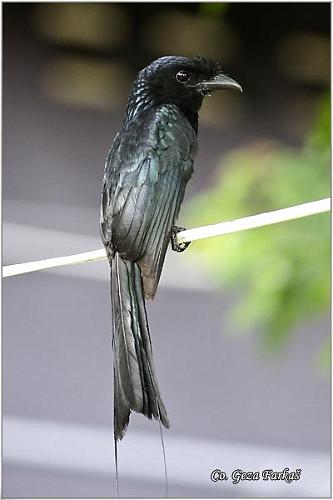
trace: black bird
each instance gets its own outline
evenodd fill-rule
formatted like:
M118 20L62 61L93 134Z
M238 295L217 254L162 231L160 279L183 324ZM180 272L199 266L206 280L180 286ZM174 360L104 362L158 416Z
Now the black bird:
M239 84L222 73L219 64L203 57L188 58L184 57L169 56L159 58L139 72L132 87L122 128L115 138L106 160L101 201L100 230L111 269L111 290L113 325L114 387L114 433L115 441L123 437L128 424L131 411L142 413L147 417L158 419L168 429L169 423L156 378L144 299L152 299L156 292L168 244L173 238L173 250L181 251L185 248L176 245L175 235L178 229L174 227L184 195L186 185L192 174L197 147L198 113L204 96L221 89L241 89Z

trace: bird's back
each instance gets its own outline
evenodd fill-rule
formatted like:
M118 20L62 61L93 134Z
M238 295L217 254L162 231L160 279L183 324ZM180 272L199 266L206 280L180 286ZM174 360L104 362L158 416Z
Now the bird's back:
M123 259L138 262L142 273L146 299L154 296L159 279L168 243L170 239L172 228L177 217L184 195L185 187L192 173L197 144L195 131L177 106L166 104L134 116L130 120L126 120L111 149L106 163L104 180L101 228L105 244L112 247L112 251L118 253Z

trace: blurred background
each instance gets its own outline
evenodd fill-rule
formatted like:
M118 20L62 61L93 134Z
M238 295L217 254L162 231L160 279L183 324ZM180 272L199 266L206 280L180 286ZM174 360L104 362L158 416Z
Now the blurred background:
M200 116L199 152L179 221L182 226L194 227L329 197L330 133L330 3L192 3L3 3L3 255L4 265L94 250L101 247L98 230L99 200L105 156L122 119L129 89L136 72L161 55L202 55L221 60L224 71L241 83L245 93L224 92L205 100ZM330 495L329 214L322 215L195 243L183 254L168 253L157 298L147 305L158 376L172 427L165 435L170 497L326 496ZM107 263L101 262L50 270L3 280L3 497L111 497L115 495L112 430L112 380L111 319ZM134 413L126 436L119 446L120 496L164 496L163 464L158 424ZM282 482L211 483L210 472L218 467L230 474L235 469L254 471L302 468L301 480L290 484Z

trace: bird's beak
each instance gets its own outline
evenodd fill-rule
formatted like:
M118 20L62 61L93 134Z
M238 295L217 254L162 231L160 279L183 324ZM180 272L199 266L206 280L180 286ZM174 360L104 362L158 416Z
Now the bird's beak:
M210 91L216 90L233 89L242 92L242 88L240 84L236 81L229 77L223 74L219 74L214 77L208 80L199 83L197 86L203 90Z

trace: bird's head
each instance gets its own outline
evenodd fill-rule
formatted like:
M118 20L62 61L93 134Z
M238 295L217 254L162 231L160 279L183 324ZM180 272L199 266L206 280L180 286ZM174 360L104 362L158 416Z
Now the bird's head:
M217 90L232 89L242 91L241 85L229 77L223 74L219 63L215 62L210 59L201 57L195 57L191 58L174 56L165 56L154 61L140 72L136 81L135 89L140 93L141 89L146 89L155 101L160 104L175 104L183 110L190 110L193 112L198 112L204 96L208 95Z
M232 89L242 91L240 84L231 78L223 74L219 63L203 57L195 57L165 56L156 60L139 72L134 84L129 98L128 109L128 116L132 116L136 109L148 109L151 105L174 104L178 106L196 129L198 113L204 97L217 90Z

